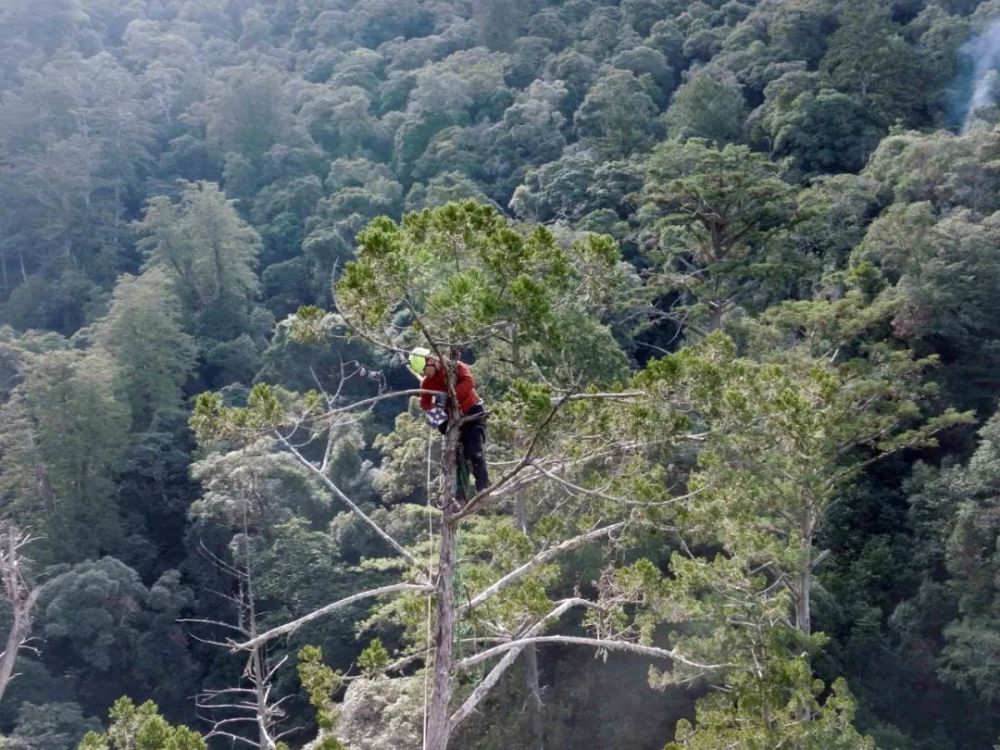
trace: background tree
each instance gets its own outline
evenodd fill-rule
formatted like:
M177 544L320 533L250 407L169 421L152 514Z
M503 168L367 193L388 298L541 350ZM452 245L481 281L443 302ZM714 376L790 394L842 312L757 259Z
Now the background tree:
M699 71L678 88L664 116L664 121L670 136L678 139L703 138L720 145L741 140L746 112L742 94L735 88L717 80L708 71Z
M238 683L232 686L205 689L196 699L196 706L212 727L206 738L220 737L233 744L238 743L267 750L274 750L282 738L299 728L284 729L280 726L287 717L284 705L290 696L278 697L275 693L276 674L288 658L271 659L262 643L250 649L243 672ZM245 513L243 532L233 540L234 566L219 560L214 560L224 573L236 579L236 595L224 597L235 613L235 624L223 621L197 619L189 622L222 632L218 637L243 641L255 639L260 631L260 622L257 609L259 605L255 576L252 542ZM209 644L224 648L227 642L215 640Z
M236 153L250 161L261 158L284 134L289 116L285 103L285 94L282 79L278 71L269 66L244 64L223 70L217 79L208 83L208 96L205 102L206 117L205 130L208 142L215 146L223 157Z
M996 530L995 493L992 488L997 466L997 416L993 414L980 431L981 442L967 464L923 475L910 499L912 515L924 540L925 572L928 582L943 578L946 584L939 590L952 617L944 629L944 647L937 661L942 679L966 691L996 699L997 691L990 667L996 656L985 639L993 627L996 589L992 572L996 568L995 542ZM919 614L914 609L918 602L901 604L898 612L900 619L910 619Z
M791 156L797 168L805 173L827 173L856 172L861 168L879 139L878 129L859 102L845 94L828 89L817 89L814 74L790 73L769 84L765 91L765 102L761 109L760 125L761 133L766 138L769 152L776 156Z
M47 745L53 747L75 747L87 732L94 731L100 726L98 721L84 717L78 705L74 703L60 702L38 703L22 702L18 712L17 728L5 740L6 746L18 750L30 750Z
M825 516L850 478L880 456L934 440L932 434L971 417L950 412L911 428L919 410L914 401L897 401L895 387L901 379L915 380L920 364L880 351L873 362L855 361L838 372L821 360L791 354L782 366L745 363L729 358L726 341L716 336L648 368L649 377L662 370L681 374L690 367L692 405L705 421L708 435L687 483L691 499L677 511L677 530L687 540L670 562L674 578L664 585L664 612L684 613L678 620L702 622L702 628L681 630L674 637L674 647L694 663L728 663L722 673L727 692L700 703L698 730L679 728L676 747L707 747L722 741L746 744L786 741L791 734L806 746L873 747L849 725L855 708L843 682L834 684L827 703L816 702L825 688L815 683L809 658L824 641L813 629L812 604L816 570L831 553L815 548ZM664 679L668 683L689 672L682 666ZM716 544L722 551L692 552Z
M138 277L122 276L116 285L108 315L98 323L97 340L111 355L121 387L125 392L135 432L149 427L156 416L167 416L180 410L183 387L194 372L196 346L193 338L184 331L178 300L171 289L169 277L161 268L154 268Z
M30 563L23 550L31 541L30 536L9 524L0 535L0 579L3 583L3 598L10 607L12 621L0 660L0 701L14 675L14 669L19 652L26 647L31 633L35 607L40 589L30 582Z
M657 133L656 115L658 110L653 96L655 90L652 77L637 76L630 71L613 70L597 79L591 87L576 113L574 120L579 135L583 138L592 140L611 156L619 156L647 148Z
M42 563L77 562L111 550L121 539L121 523L113 495L114 481L121 469L128 438L129 413L127 407L115 399L113 370L96 366L93 358L77 351L54 351L36 356L24 380L3 407L5 415L4 450L0 465L0 477L7 496L8 514L41 534L37 555Z
M924 104L922 93L914 83L919 77L919 62L914 52L900 36L886 7L866 0L853 0L844 5L840 28L831 36L827 52L821 63L821 68L836 89L859 99L866 110L870 111L882 126L892 125L897 119L908 122L919 113Z
M242 220L217 186L203 182L184 185L180 200L176 204L163 195L149 201L143 220L135 226L141 237L139 247L146 254L146 268L161 268L173 284L187 311L194 315L201 335L214 330L213 338L223 338L228 331L235 333L246 319L248 302L258 294L259 284L255 271L260 245L259 235Z
M662 265L664 285L680 292L674 311L684 327L699 336L717 330L737 305L746 304L764 288L772 268L766 259L768 237L792 218L792 187L782 179L780 166L742 146L713 147L703 140L693 139L682 144L670 140L657 149L649 164L644 192L647 211L654 216L665 213L656 251L651 252ZM776 265L784 271L790 270L790 264ZM755 266L761 275L754 279Z

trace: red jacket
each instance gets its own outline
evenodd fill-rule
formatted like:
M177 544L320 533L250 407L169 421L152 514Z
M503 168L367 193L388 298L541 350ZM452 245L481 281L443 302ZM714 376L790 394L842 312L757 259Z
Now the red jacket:
M470 369L465 363L456 362L456 376L455 391L462 414L467 415L476 404L480 403L480 399L476 391L474 378ZM447 383L444 368L439 365L435 367L435 374L431 377L424 377L421 381L420 388L426 390L447 393ZM429 411L434 407L435 397L430 394L420 394L420 405L423 410Z

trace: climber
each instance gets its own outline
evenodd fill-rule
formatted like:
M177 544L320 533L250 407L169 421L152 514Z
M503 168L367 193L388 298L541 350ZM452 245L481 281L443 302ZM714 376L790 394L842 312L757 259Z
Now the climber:
M485 456L486 418L484 406L476 391L475 380L467 364L455 360L455 394L463 418L459 430L459 438L463 455L470 465L477 493L487 488L490 484ZM418 346L411 354L409 359L411 369L421 377L420 389L438 392L438 396L426 393L420 395L420 407L427 412L432 425L444 435L448 430L447 410L443 407L447 402L447 385L445 369L437 358L432 357L429 350Z

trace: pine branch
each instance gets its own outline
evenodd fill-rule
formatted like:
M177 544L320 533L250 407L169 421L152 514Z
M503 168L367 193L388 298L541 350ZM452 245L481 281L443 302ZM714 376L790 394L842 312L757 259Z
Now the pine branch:
M566 393L550 411L536 430L523 456L513 468L509 470L495 483L475 495L459 513L455 514L455 519L459 520L469 515L488 497L497 493L531 463L535 449L545 430L566 402L570 399L571 393Z

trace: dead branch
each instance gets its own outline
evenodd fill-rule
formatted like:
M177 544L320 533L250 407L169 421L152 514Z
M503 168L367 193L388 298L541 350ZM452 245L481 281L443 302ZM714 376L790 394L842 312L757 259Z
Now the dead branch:
M627 525L626 521L616 523L595 529L565 541L553 547L541 551L525 563L501 578L465 603L456 608L456 616L461 616L491 598L504 589L512 585L539 566L584 543L611 534Z
M26 645L30 637L35 605L41 589L29 582L25 576L25 569L29 563L23 552L24 547L32 541L32 537L11 523L0 528L0 582L3 598L11 604L13 618L4 650L0 657L0 701L8 685L15 676L14 669L18 654Z
M243 643L231 643L231 650L249 650L275 638L285 635L290 635L306 624L358 601L391 593L406 591L420 593L430 593L435 590L434 586L426 584L420 584L401 583L386 586L358 593L332 603L295 620L267 631Z
M629 641L570 636L534 636L515 639L466 658L457 663L456 667L461 670L467 669L487 660L516 648L520 648L533 643L548 643L591 646L604 651L619 651L677 662L704 672L719 670L736 665L726 663L716 664L704 664L690 660L675 651L651 646L647 646Z
M323 484L339 499L344 503L362 520L414 567L419 567L419 562L415 557L377 524L358 506L323 472L310 461L304 457L288 439L276 430L277 437L284 444L300 463L318 477Z
M510 649L473 691L463 704L450 717L452 729L469 716L497 683L503 674L514 662L518 656L528 644L519 647ZM578 598L571 598L562 601L549 613L535 623L523 633L521 637L532 637L540 633L550 621L557 619L574 606L580 606L591 607L596 605L587 600Z

